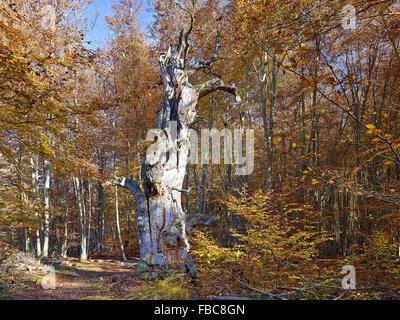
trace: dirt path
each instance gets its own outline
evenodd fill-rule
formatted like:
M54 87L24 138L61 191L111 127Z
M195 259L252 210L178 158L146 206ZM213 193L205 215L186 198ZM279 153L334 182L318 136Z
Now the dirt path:
M135 292L143 290L149 283L134 275L134 268L130 268L122 267L117 261L98 260L82 263L75 260L67 260L67 267L63 265L56 269L56 289L44 289L36 277L29 276L16 280L9 294L14 300L29 299L38 299L61 300L65 299L82 300L111 299L126 299Z

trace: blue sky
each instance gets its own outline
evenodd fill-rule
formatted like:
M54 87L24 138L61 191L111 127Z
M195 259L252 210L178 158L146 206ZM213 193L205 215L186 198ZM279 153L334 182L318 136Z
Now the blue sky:
M90 48L95 49L98 47L103 45L110 36L111 32L108 28L105 20L105 16L112 16L112 5L116 2L113 0L94 0L89 8L88 17L95 9L98 13L96 23L93 29L88 33L86 37L86 41L93 41L89 46ZM141 14L138 21L140 26L143 31L146 31L146 27L148 23L152 21L152 13L147 10L149 8L147 0L143 1L143 6Z

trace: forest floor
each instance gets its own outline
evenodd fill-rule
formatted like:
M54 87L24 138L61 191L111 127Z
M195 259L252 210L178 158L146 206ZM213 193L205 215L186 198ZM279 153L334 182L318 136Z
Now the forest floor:
M244 296L250 294L230 278L222 279L217 276L203 276L196 282L188 281L187 277L177 274L162 280L144 280L143 276L135 275L136 260L130 260L127 264L114 259L93 259L86 262L80 262L78 258L56 259L49 260L49 264L55 266L55 289L47 289L42 283L49 274L47 265L40 264L34 258L23 253L19 253L0 262L0 300L99 300L150 299L211 299L213 295ZM284 293L285 299L306 299L311 298L356 300L361 299L400 299L400 288L393 274L386 274L371 270L363 271L357 266L357 289L350 292L341 290L336 283L334 291L327 286L326 290L319 285L315 285L312 294L317 293L317 296L305 294L301 297L294 298L302 288L296 291L290 287L275 293ZM333 260L321 261L319 269L327 277L337 277L331 270L338 269Z
M55 279L55 289L44 289L40 281L44 277L27 270L22 270L19 272L15 272L5 280L0 282L0 299L8 299L19 300L23 299L36 300L99 300L122 299L134 297L135 293L144 292L151 281L146 281L135 275L134 274L134 268L127 268L120 265L117 261L103 260L97 260L85 262L81 262L77 259L64 260L63 266L56 268ZM59 264L61 260L50 261Z

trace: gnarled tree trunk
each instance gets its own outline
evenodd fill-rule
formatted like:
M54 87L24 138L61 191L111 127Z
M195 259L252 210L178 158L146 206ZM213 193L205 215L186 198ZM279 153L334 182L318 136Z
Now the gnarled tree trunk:
M148 134L147 138L154 139L154 144L149 149L141 167L141 182L123 178L115 178L111 184L129 188L136 199L135 215L137 226L137 235L140 247L140 261L137 272L144 272L149 266L158 268L167 266L170 261L186 261L189 247L185 227L185 215L181 203L182 193L188 190L182 190L190 148L189 141L190 132L189 127L196 117L199 99L217 90L223 90L236 96L237 101L241 101L234 86L227 85L218 77L197 85L190 84L188 80L190 75L199 70L210 68L219 52L218 35L215 42L216 52L210 60L197 60L187 63L188 43L188 38L192 29L192 25L187 32L180 32L178 44L175 48L170 47L166 53L161 54L159 58L160 70L164 92L164 100L162 108L157 111L157 129Z

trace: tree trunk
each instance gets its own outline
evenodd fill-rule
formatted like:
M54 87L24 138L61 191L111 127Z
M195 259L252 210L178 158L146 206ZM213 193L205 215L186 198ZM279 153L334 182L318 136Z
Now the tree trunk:
M83 207L84 207L82 198L81 197L80 186L80 182L79 178L75 177L73 177L75 193L76 195L78 211L80 226L81 251L80 260L83 261L87 261L87 247L86 230L85 219L83 211Z
M65 204L66 202L64 221L64 238L61 250L62 257L65 258L67 257L68 243L68 220L69 200L69 186L67 182L65 185Z
M203 159L203 154L202 157L203 163L201 179L200 192L200 214L204 214L206 197L205 188L206 179L208 163L209 161L209 155L207 151ZM209 115L208 122L208 135L210 135L211 134L212 126L213 125L211 115ZM206 147L205 149L208 151L208 143ZM208 142L208 138L207 141Z
M22 162L23 158L23 146L21 145L19 146L18 157L18 165L19 169L17 174L19 183L19 198L24 205L26 205L27 201L27 196L24 190L27 188L23 178L21 169L23 164ZM27 252L29 251L29 245L28 228L24 226L23 227L23 241L22 246L24 251ZM21 217L25 213L21 210Z
M123 261L127 260L125 255L123 243L121 235L120 225L119 218L119 211L118 194L118 190L116 185L115 187L114 193L115 199L115 204L116 222L117 232L120 248ZM116 169L117 162L116 137L117 139L116 124L116 114L115 117L112 122L113 132L113 140L114 144L113 157L113 161L114 175L116 174L117 168Z
M267 53L264 53L262 58L260 58L260 69L258 77L260 87L261 113L263 122L264 132L267 144L267 156L265 186L265 190L268 191L272 188L272 144L274 132L274 114L277 79L277 74L278 70L276 53L272 53L272 61L269 61ZM268 65L271 64L270 78L268 76ZM269 104L269 113L267 119L267 97Z
M101 253L103 250L104 227L104 189L100 182L98 187L98 191L99 211L99 229L98 250Z
M38 194L38 181L39 177L38 170L38 157L36 154L35 156L30 158L31 168L31 186L32 194L34 194L36 198ZM38 213L36 211L35 216L37 217L37 221L38 225L36 229L35 235L36 237L36 257L40 259L41 253L41 249L40 228L40 218ZM36 201L36 199L33 200Z
M118 190L116 185L115 187L115 203L116 217L116 221L117 231L120 247L122 257L123 261L127 261L127 259L125 253L122 239L121 234L119 219L119 215L118 196Z
M140 261L136 272L143 272L151 266L157 268L167 266L172 260L184 262L187 258L189 246L187 239L185 227L185 214L181 205L181 194L190 147L189 142L190 132L189 127L193 122L197 113L197 106L199 99L215 91L220 90L236 95L236 88L225 84L219 77L198 85L193 85L188 81L189 76L196 71L208 68L215 59L215 54L209 61L199 60L187 63L186 58L188 50L188 38L192 27L185 34L181 31L177 48L169 47L167 52L159 56L160 70L164 91L164 102L162 108L157 111L157 128L148 133L147 139L154 139L154 144L148 149L146 157L141 166L141 185L136 181L124 178L115 178L111 184L128 187L136 198L135 216L137 225L137 235L140 247ZM216 38L216 55L220 47ZM236 101L240 101L238 95Z
M197 176L197 165L195 164L193 164L193 173L195 186L196 190L195 207L194 213L197 214L198 214L199 210L199 188Z
M87 256L91 255L90 254L90 248L91 232L91 228L92 210L92 183L90 179L88 181L88 211L89 209L88 217L88 221L87 226L88 224L87 231Z
M186 176L185 189L188 190L189 190L189 185L190 173L189 169L190 169L189 163L188 161L186 168ZM186 194L186 214L189 215L191 214L190 201L190 195L188 191ZM190 157L190 154L189 155Z
M44 196L45 210L43 231L44 235L43 248L43 260L47 260L48 256L49 240L49 216L50 200L49 196L50 182L50 163L49 161L45 159L44 162Z

